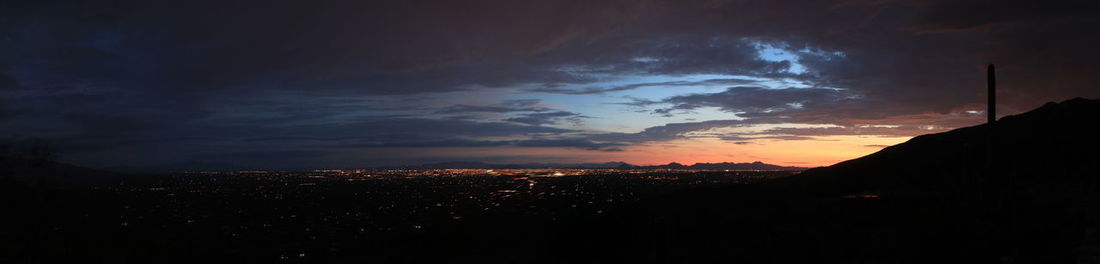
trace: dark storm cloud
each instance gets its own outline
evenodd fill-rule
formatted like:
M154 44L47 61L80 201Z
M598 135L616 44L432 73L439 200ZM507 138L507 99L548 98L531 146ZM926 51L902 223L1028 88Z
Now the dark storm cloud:
M551 112L529 113L516 117L505 119L507 121L521 123L531 125L537 125L556 124L563 121L578 123L584 118L588 118L588 117L580 114L566 111L555 111Z
M825 108L858 98L858 96L842 90L815 88L797 88L771 89L760 87L752 87L742 86L727 88L724 92L704 94L694 94L670 97L661 101L651 103L671 104L671 107L654 110L657 114L666 114L676 110L691 110L704 107L715 107L727 112L736 113L744 113L744 116L755 116L763 114L773 115L777 113Z
M557 110L553 108L542 106L538 106L541 100L533 99L521 99L517 100L509 100L493 105L453 105L436 110L434 113L450 115L455 118L460 119L476 119L481 117L474 115L464 115L454 116L454 114L477 113L504 114L509 114L513 117L504 118L503 121L519 123L536 126L556 124L563 122L568 122L576 124L580 123L582 119L590 117L581 114L567 111Z
M814 140L814 137L803 136L783 135L757 136L759 137L746 137L742 135L726 135L717 137L720 139L730 141L737 141L744 142L748 141L765 139L776 140Z
M719 127L734 127L743 126L752 123L741 120L716 120L712 121L693 122L683 123L670 123L665 125L646 128L642 131L637 133L609 133L589 136L595 140L619 142L632 142L636 143L671 140L684 138L685 133Z
M628 39L610 39L582 45L565 46L552 55L576 56L567 64L566 71L587 74L623 74L656 75L710 74L764 76L780 76L789 77L794 75L785 72L790 67L790 62L761 60L758 56L757 40L723 34L713 35L678 34L670 33L672 35L665 35ZM623 90L628 87L618 87Z
M546 127L519 125L497 122L482 122L459 120L445 120L414 118L365 117L350 123L342 124L327 124L275 127L268 129L272 133L278 133L288 135L316 135L353 136L359 138L373 138L398 140L416 136L428 138L449 137L495 137L525 135L560 134L574 131L565 129ZM240 129L249 129L245 126Z
M435 113L442 114L472 113L506 113L522 111L543 111L540 109L516 108L504 106L485 106L463 105L455 105L437 110Z
M622 151L621 147L627 146L626 144L610 142L596 142L589 140L572 138L574 139L537 139L516 141L512 143L517 146L530 147L568 147L579 148L587 150L595 150L609 152L615 152Z
M545 126L577 121L593 115L576 109L539 106L537 99L488 104L449 102L432 105L424 102L430 96L461 91L554 93L576 96L705 85L743 86L712 94L684 94L627 103L662 115L713 107L746 119L665 124L636 133L591 134L577 141L561 141L557 146L599 150L626 148L630 145L585 146L678 139L689 132L721 127L784 123L836 124L843 128L768 131L779 137L858 134L911 135L929 127L956 127L979 122L981 117L957 116L959 110L983 103L984 63L998 63L1003 113L1021 112L1044 102L1080 96L1100 98L1096 61L1100 60L1100 35L1091 33L1097 24L1096 3L1081 1L1005 2L979 1L495 1L173 1L14 1L0 3L0 137L45 137L82 151L71 155L89 164L134 159L258 151L295 153L330 157L322 149L343 144L425 146L553 146L479 137L554 137L558 141L580 131ZM785 88L731 80L678 81L674 78L698 74L739 75L804 83L809 87ZM601 85L607 76L654 76L668 76L670 81ZM791 53L796 59L770 60L759 57L761 44ZM369 102L357 97L383 97ZM867 124L899 127L858 127ZM247 140L267 137L287 140ZM431 114L444 118L416 117Z
M564 139L540 139L518 140L479 140L459 139L437 140L413 141L400 141L388 140L384 141L372 140L359 143L345 144L341 144L336 147L351 148L427 148L450 147L484 147L507 146L532 147L561 147L612 152L621 151L620 147L626 145L619 143L601 143L579 138L566 138Z
M956 27L989 23L1005 24L1079 12L1060 12L1057 4L997 4L992 12L978 12L983 4L905 3L854 4L735 1L688 4L658 1L586 1L582 2L540 1L519 4L508 1L438 2L335 2L307 5L291 1L256 4L193 1L174 2L111 2L111 4L59 3L12 7L5 15L15 21L6 26L15 33L7 45L18 47L27 56L15 56L17 65L39 55L54 59L48 68L64 76L102 76L113 81L161 82L160 86L186 86L186 90L255 86L269 88L299 89L305 85L321 91L353 89L360 93L394 93L427 92L457 89L462 85L506 85L510 83L578 81L573 77L545 69L558 63L609 67L607 72L638 71L653 73L762 73L775 72L786 63L756 60L753 47L738 40L742 37L787 41L796 49L809 44L836 50L850 50L860 58L900 63L896 56L871 56L859 48L878 46L868 52L903 51L931 43L929 50L940 52L952 49L937 49L957 37L920 36L910 44L903 44L913 32L878 30L940 22ZM636 57L654 58L658 63L633 62ZM838 70L830 67L814 67L817 74ZM1022 10L1038 10L1047 15L1035 16ZM979 22L951 22L950 17ZM784 20L765 19L783 13ZM865 70L875 65L850 65ZM955 16L966 13L980 14L976 16Z
M761 134L777 134L795 136L811 136L834 135L860 135L883 136L914 136L927 133L930 131L939 131L944 129L942 127L928 126L920 126L906 125L908 126L888 127L861 127L857 126L847 127L835 127L793 128L781 128L771 129Z
M1092 1L1024 1L1015 3L1005 4L994 1L940 1L928 3L929 12L925 13L912 28L917 31L930 33L939 32L953 32L975 30L981 29L982 27L1014 22L1038 20L1063 16L1084 15L1088 14L1090 8L1096 7L1096 3Z
M591 94L602 94L612 92L627 91L647 87L672 87L695 86L724 85L750 84L758 81L746 79L712 79L702 81L675 81L648 83L643 83L624 85L609 87L585 87L577 89L571 89L558 86L547 86L531 89L529 90L533 92L554 93L578 95Z
M911 125L904 125L885 127L878 127L866 125L859 126L837 127L784 127L769 129L757 132L725 133L716 136L721 140L744 142L758 140L820 140L819 136L835 136L839 135L858 136L899 137L915 136L929 133L942 131L946 129L945 127L927 125L923 126Z
M482 113L502 113L525 112L541 112L554 110L552 108L536 106L542 101L537 99L516 99L514 100L507 100L497 104L491 105L464 105L462 104L449 106L436 110L435 113L440 114Z
M461 89L460 85L496 86L535 80L570 80L570 77L525 66L511 58L539 54L573 38L603 31L601 25L631 12L631 6L597 2L590 3L486 1L455 3L444 1L409 2L391 1L335 1L307 4L296 1L235 2L213 1L135 1L95 3L83 2L32 3L8 9L4 16L13 20L9 42L24 54L14 56L17 63L32 60L46 60L51 74L68 78L83 77L149 84L154 81L165 89L186 93L216 89L299 89L308 85L317 92L354 91L361 93L388 94L434 92Z
M0 72L0 91L9 90L13 90L19 87L19 85L18 80L11 76L2 72Z

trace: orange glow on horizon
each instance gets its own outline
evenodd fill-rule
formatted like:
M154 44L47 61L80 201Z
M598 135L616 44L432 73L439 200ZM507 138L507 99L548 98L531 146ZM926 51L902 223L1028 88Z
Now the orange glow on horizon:
M911 137L844 136L824 136L809 140L755 140L747 144L739 144L714 138L707 138L678 140L632 148L620 153L610 153L609 156L619 156L622 161L634 164L645 165L666 164L670 162L677 162L688 165L703 162L713 163L720 162L749 162L758 161L776 165L810 167L825 166L867 155L881 150L884 146L893 145L906 141Z
M715 138L694 138L644 144L627 147L622 151L610 152L548 147L544 148L516 147L438 148L436 159L447 160L476 161L480 160L492 163L528 163L532 162L561 163L597 163L619 161L637 165L658 165L676 162L688 165L699 163L738 162L738 163L759 161L775 165L809 167L827 166L843 161L856 158L879 151L882 147L902 143L912 137L850 136L820 136L810 140L791 140L759 139L746 144L740 144ZM373 151L383 151L395 158L408 157L424 157L424 151L405 149L376 149ZM455 158L456 155L465 158Z

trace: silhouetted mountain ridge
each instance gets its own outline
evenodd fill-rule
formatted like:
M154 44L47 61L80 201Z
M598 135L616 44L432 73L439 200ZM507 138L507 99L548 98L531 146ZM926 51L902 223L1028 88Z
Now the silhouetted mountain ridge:
M826 167L812 169L780 181L794 184L833 188L849 191L867 190L900 191L960 191L967 186L1018 185L1029 185L1080 181L1083 177L1090 176L1100 161L1097 150L1100 145L1100 134L1095 125L1100 119L1100 100L1077 98L1057 103L1051 102L1031 111L1001 118L992 126L985 124L957 129L942 133L922 135L872 154ZM995 145L989 145L991 137Z
M595 237L607 238L599 243L633 249L660 244L672 263L746 262L751 263L916 263L939 262L980 263L1090 263L1079 249L1096 248L1100 218L1100 186L1095 168L1099 161L1100 137L1095 125L1100 117L1100 101L1078 98L1058 103L1049 103L1029 112L1002 118L992 128L985 124L917 137L866 156L756 185L740 185L711 189L692 189L642 201L603 224L584 232L606 232ZM646 262L632 253L613 254L608 258L621 262Z
M35 162L27 159L15 157L8 157L0 161L0 180L10 180L27 184L73 185L94 184L106 184L117 183L122 180L122 175L116 173L104 171L51 161L43 162Z

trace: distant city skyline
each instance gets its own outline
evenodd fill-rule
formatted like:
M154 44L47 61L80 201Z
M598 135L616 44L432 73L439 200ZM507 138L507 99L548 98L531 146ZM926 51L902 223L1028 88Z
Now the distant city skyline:
M619 161L640 165L759 161L784 166L816 167L858 157L921 135L984 123L986 64L997 64L999 116L1011 115L1074 97L1100 98L1100 75L1095 74L1100 38L1091 31L1098 18L1081 3L1065 2L975 4L950 1L557 1L476 1L306 3L298 1L272 1L256 4L215 1L157 2L14 2L0 8L0 141L21 142L39 139L55 145L63 162L96 168L167 166L221 162L247 167L348 168L464 161L495 163L587 163Z

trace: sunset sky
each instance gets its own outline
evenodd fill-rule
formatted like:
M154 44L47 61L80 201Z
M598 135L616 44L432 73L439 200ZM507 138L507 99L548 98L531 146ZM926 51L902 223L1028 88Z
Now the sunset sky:
M247 3L230 1L15 1L0 3L0 140L18 143L41 138L56 146L64 162L91 167L147 167L186 168L187 164L220 163L259 168L369 167L451 161L479 161L495 163L623 161L638 164L759 161L790 166L821 166L865 155L920 135L983 123L985 66L996 63L1000 83L999 114L1008 115L1074 97L1100 98L1096 25L1095 7L1077 2L1049 1L1027 4L975 1L878 0L874 1L660 1L271 1Z

